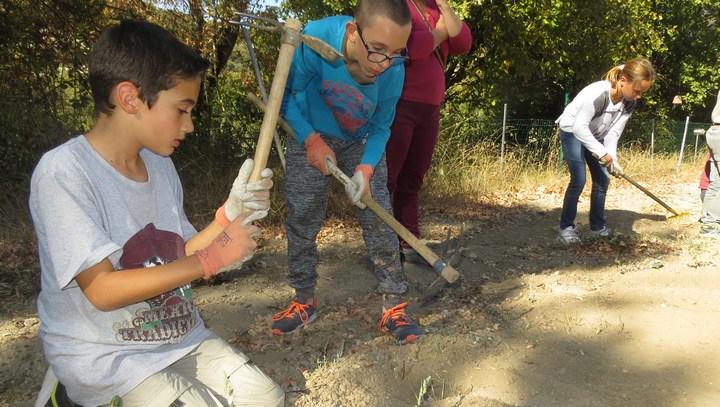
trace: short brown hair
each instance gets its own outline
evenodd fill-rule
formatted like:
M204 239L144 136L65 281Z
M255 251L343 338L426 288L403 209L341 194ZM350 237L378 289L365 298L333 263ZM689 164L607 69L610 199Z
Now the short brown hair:
M115 107L110 98L116 85L127 80L140 88L140 99L151 108L156 101L159 92L169 89L176 85L179 79L189 79L201 76L211 63L185 45L167 30L153 23L145 21L125 20L106 29L95 43L89 58L89 80L94 101L96 115L103 113L110 115Z
M400 26L405 26L411 23L411 16L410 11L405 0L359 0L354 12L354 19L360 26L364 27L372 25L375 17L381 16L386 17Z

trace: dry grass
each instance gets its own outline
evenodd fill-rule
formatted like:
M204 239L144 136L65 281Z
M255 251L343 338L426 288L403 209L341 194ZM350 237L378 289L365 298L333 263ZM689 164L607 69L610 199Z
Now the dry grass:
M501 163L499 156L499 149L491 143L478 143L474 145L461 145L452 140L441 140L437 147L433 165L427 179L423 193L423 200L429 203L449 199L453 202L476 202L478 198L510 194L520 191L532 191L542 188L549 191L564 191L570 178L562 157L559 142L547 153L543 154L529 149L519 148L507 150ZM704 163L704 152L698 154L696 159L691 153L683 162L678 172L677 168L677 154L651 154L647 151L636 149L621 149L619 158L627 174L646 183L663 185L698 180Z

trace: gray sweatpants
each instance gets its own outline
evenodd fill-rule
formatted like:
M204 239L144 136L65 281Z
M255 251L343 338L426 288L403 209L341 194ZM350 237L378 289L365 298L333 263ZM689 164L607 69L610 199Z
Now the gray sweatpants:
M720 175L719 171L720 161L720 125L716 126L712 126L706 133L706 140L711 152L709 180L710 182L703 201L703 205L701 215L701 223L706 224L720 224Z
M291 138L287 144L285 182L285 197L288 208L288 215L285 222L288 245L289 274L287 280L290 286L298 292L313 294L316 286L318 257L316 238L325 218L331 182L338 182L331 176L323 176L320 171L308 165L306 151ZM407 289L407 284L399 257L399 241L395 232L369 209L361 210L356 207L355 211L363 231L363 236L378 284L378 292L385 294L403 294ZM365 145L361 142L346 142L332 137L322 136L324 140L334 152L338 161L338 167L351 177L356 166L360 163ZM384 156L376 167L370 182L370 191L375 201L389 213L392 213L387 186L387 167ZM348 206L353 204L347 199ZM357 261L364 262L364 258Z

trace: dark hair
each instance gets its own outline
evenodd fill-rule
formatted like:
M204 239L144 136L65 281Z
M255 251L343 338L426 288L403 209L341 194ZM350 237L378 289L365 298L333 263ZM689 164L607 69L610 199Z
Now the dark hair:
M374 22L374 18L380 16L386 17L400 26L404 26L411 23L411 16L410 11L405 0L359 0L354 12L354 20L361 26L365 28L371 26Z
M159 92L171 88L176 85L179 79L188 79L201 77L209 66L210 62L181 42L171 33L158 25L145 21L125 20L105 30L94 45L89 60L89 80L95 105L95 113L111 114L115 106L111 101L110 97L116 85L126 81L131 82L140 89L140 99L151 108L156 101Z

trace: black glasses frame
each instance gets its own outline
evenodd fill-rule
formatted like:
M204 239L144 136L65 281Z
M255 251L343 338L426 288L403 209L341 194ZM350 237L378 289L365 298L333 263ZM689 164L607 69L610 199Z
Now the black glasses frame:
M407 47L402 51L401 55L395 56L390 56L384 53L376 51L370 50L368 45L362 33L360 26L356 24L358 34L365 48L367 53L367 57L368 61L375 63L381 63L386 60L390 60L391 65L398 65L403 63L409 59Z

